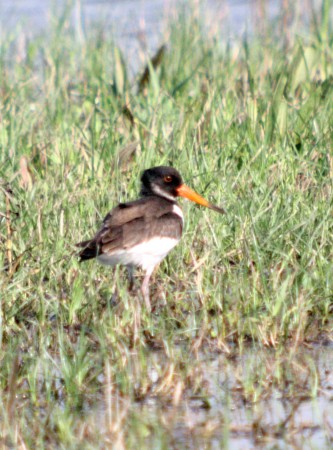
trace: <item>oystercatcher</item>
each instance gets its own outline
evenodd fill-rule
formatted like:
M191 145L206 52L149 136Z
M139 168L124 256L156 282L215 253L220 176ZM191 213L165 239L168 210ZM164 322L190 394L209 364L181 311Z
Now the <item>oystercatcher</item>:
M121 203L110 211L105 218L101 228L92 239L78 243L77 246L83 248L79 254L80 262L94 258L103 264L110 265L122 264L128 267L131 275L134 267L141 267L145 272L144 278L141 289L147 309L151 309L149 297L149 281L154 269L179 241L182 234L184 222L182 211L176 201L177 196L181 196L221 213L225 213L223 209L212 204L185 185L179 172L175 168L164 166L159 166L144 171L141 178L141 197L137 200L126 203Z

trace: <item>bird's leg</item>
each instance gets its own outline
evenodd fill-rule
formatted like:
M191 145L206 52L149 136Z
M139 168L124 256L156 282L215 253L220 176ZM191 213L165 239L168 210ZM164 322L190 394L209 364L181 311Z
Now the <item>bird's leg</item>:
M133 291L135 282L134 271L134 267L131 265L127 265L126 267L128 272L129 286L129 290L130 292Z
M133 338L133 344L137 344L139 342L139 338L141 326L141 308L140 301L136 296L134 299L134 315Z
M150 278L153 272L154 268L155 267L151 267L149 268L148 268L145 274L145 276L142 284L141 289L146 306L147 309L150 313L151 309L151 306L149 296L149 284Z

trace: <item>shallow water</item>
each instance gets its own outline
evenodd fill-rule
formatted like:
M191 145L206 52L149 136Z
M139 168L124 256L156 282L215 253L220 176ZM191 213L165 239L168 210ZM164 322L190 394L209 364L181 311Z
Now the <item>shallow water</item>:
M165 43L165 33L169 19L176 16L182 5L186 1L168 0L81 0L73 10L72 17L72 24L79 39L83 39L86 32L97 24L98 28L112 33L116 43L121 49L132 72L136 72L143 62L139 60L138 52L154 53L161 44ZM61 14L63 1L43 0L0 0L0 36L18 29L24 38L29 38L51 27L55 17ZM254 0L207 0L201 1L200 14L204 15L207 29L214 29L227 39L240 36L247 30L251 30L254 26L258 2ZM269 19L276 18L281 11L281 1L277 0L266 1L266 14Z
M123 35L139 33L144 27L148 32L159 30L159 26L169 12L173 11L184 2L173 0L80 0L81 8L82 20L87 25L97 21L109 25L114 25L116 30ZM56 10L61 11L60 5L66 2L55 2L51 0L0 0L1 21L9 27L15 26L22 18L29 27L29 31L35 32L48 25L52 12ZM254 11L257 4L256 0L207 0L201 2L207 12L221 17L226 17L232 31L238 34L243 32L254 17ZM281 10L282 0L266 0L265 5L266 12L269 18L275 17Z
M230 358L224 354L201 354L193 360L193 369L200 384L199 389L189 382L177 403L177 382L165 396L160 387L159 378L167 362L163 352L151 352L148 370L149 376L156 389L130 407L131 413L147 424L151 423L153 429L160 427L167 433L175 448L196 449L200 448L218 449L222 448L241 449L273 448L278 449L300 448L305 449L328 449L333 447L333 345L308 349L302 348L295 353L287 356L277 355L274 351L247 348L242 355ZM119 398L112 398L108 406L102 398L98 407L90 412L99 418L107 416L107 409L112 404L119 403ZM154 433L146 441L147 448L154 448ZM174 359L182 361L182 349L178 349ZM255 384L258 397L251 398L252 389Z

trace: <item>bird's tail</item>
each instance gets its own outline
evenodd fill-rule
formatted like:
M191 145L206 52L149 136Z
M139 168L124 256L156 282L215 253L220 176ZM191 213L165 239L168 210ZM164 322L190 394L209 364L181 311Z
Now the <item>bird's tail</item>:
M98 246L95 240L94 239L81 242L76 244L77 247L79 247L83 248L80 252L78 256L80 257L80 262L91 259L95 258L99 254L98 250Z

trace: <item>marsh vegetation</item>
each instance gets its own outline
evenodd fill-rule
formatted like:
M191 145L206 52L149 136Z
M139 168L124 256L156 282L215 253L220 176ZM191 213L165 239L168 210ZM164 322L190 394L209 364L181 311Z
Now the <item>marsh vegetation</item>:
M230 42L219 39L219 26L208 28L195 6L175 15L168 25L166 44L154 55L140 55L145 62L136 77L129 76L127 63L110 34L96 25L87 31L84 40L76 40L67 12L53 20L52 28L27 41L19 30L0 36L0 170L1 184L0 235L2 250L0 254L0 427L1 445L10 448L232 448L331 448L333 439L332 254L333 243L332 156L333 114L333 42L331 2L323 0L320 9L313 9L309 22L300 24L290 4L275 23L267 23L253 36ZM88 237L115 203L137 198L140 171L161 164L176 166L191 187L228 211L223 217L184 202L185 237L158 270L152 288L154 312L148 314L137 295L128 292L123 269L109 270L92 262L85 266L79 265L74 244ZM322 413L316 421L311 407ZM140 328L134 326L134 318L140 316Z

